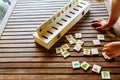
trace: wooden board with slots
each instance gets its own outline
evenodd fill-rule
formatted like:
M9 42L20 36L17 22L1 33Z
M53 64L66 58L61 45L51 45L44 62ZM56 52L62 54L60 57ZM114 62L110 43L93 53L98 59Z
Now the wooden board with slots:
M65 34L70 28L74 25L89 11L90 5L89 3L81 0L73 0L71 1L64 6L64 7L51 17L45 22L40 26L38 27L36 31L33 35L35 42L36 42L46 48L49 49Z

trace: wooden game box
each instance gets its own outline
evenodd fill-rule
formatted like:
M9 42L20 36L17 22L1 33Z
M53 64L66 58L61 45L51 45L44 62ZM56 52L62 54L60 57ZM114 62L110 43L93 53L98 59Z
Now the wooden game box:
M90 4L87 2L80 0L73 0L69 2L55 14L52 16L50 18L37 28L36 32L33 35L34 41L36 42L47 49L49 49L65 34L70 28L71 30L71 27L77 23L90 9Z

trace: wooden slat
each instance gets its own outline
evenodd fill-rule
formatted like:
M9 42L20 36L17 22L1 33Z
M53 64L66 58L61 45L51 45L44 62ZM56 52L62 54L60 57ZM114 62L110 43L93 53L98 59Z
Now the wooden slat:
M106 61L102 55L102 47L106 44L113 41L118 41L117 38L109 36L106 31L99 31L95 30L95 28L91 26L91 21L95 18L102 17L106 19L108 19L108 13L105 4L103 0L85 0L89 2L90 2L90 12L88 13L65 34L50 50L48 50L34 42L33 37L33 33L37 30L35 29L39 26L50 17L54 14L66 4L70 0L17 0L16 4L14 3L15 7L14 8L10 14L10 16L7 22L4 27L4 30L0 30L4 33L1 34L0 43L0 79L5 80L102 80L101 75L99 74L93 73L91 70L93 65L96 64L102 66L102 70L109 71L110 71L111 76L111 80L119 80L120 78L120 57L118 57L110 61ZM74 45L70 45L67 40L66 41L65 35L72 34L74 37L77 32L83 33L82 34L82 39L84 43L82 50L79 52L74 51L73 46L74 48ZM69 53L70 51L70 55L69 57L65 59L59 54L57 55L55 51L55 48L64 44L66 43L70 46ZM87 72L85 71L80 68L81 69L75 69L77 70L72 69L72 65L71 62L76 60L81 62L86 61L91 65ZM83 49L86 48L98 48L99 52L99 56L84 56L83 53ZM105 40L101 42L101 46L94 46L92 40L97 39L97 34L101 34L105 35Z
M67 59L63 59L62 56L60 57L40 57L36 58L32 57L24 57L26 58L22 57L23 58L19 57L17 57L13 58L15 57L7 58L0 58L0 62L4 62L7 63L5 62L9 63L13 62L16 63L21 62L22 63L27 62L25 63L29 62L27 63L31 62L32 63L41 62L46 63L47 62L51 63L56 62L56 63L61 62L61 61L65 63L66 62L76 61L76 60L81 62L85 61L90 62L88 61L93 61L93 58L95 62L96 61L97 62L102 61L100 62L105 61L103 57L90 57L92 56L88 57L78 57L80 56L76 57L72 57L72 56ZM114 60L116 61L120 61L120 58L119 57ZM24 52L24 51L23 50L23 52ZM86 60L86 58L87 58L87 59ZM89 58L89 59L88 60L88 58ZM118 63L118 65L119 65L119 64ZM71 69L72 69L72 68L71 67Z
M62 76L62 74L66 75L71 74L80 74L84 75L91 74L91 70L89 70L92 68L89 68L89 69L86 73L81 69L77 70L73 72L73 70L69 68L73 68L71 67L67 68L63 68L65 69L59 68L55 69L57 68L45 69L44 68L42 69L43 68L37 69L11 69L13 70L9 69L5 69L5 72L3 71L4 69L0 69L0 75L1 73L4 74L25 74L23 75L28 74L49 74L54 75L61 74ZM120 69L118 68L110 68L111 75L112 74L116 73L120 74ZM104 68L102 69L104 70L108 70L110 69ZM14 73L11 73L12 70Z
M53 68L57 69L58 68L62 70L62 69L66 68L67 69L68 67L69 70L73 70L71 69L72 67L72 66L70 62L65 62L51 63L46 63L48 62L44 63L40 62L36 63L13 63L15 62L11 63L1 63L0 65L0 69L33 69L31 68L36 69L41 69L39 68L48 69L50 68L55 69ZM92 68L93 64L98 64L102 66L104 68L108 70L110 69L108 68L114 68L114 70L117 66L118 67L117 70L119 67L118 63L119 65L120 63L120 62L114 62L111 64L110 62L106 62L102 61L104 62L100 61L102 62L96 62L98 61L93 62L89 61L89 64L92 66L89 68ZM114 72L119 73L120 73L120 71L115 72L117 71ZM32 66L30 65L32 64ZM81 68L80 70L82 70ZM76 71L77 73L77 70Z
M96 74L92 75L86 75L88 74L84 75L80 75L82 74L76 75L77 74L73 75L47 75L48 76L46 77L46 75L38 75L40 74L36 75L1 75L1 78L7 80L11 80L9 79L16 80L20 79L29 80L37 80L35 79L40 80L46 80L47 79L48 80L48 78L46 78L49 77L49 80L54 80L54 79L57 80L61 80L59 79L66 80L71 80L69 79L74 80L79 80L77 79L85 80L87 76L88 77L89 77L93 76L94 78L92 80L101 79L101 76ZM115 78L118 78L115 80L119 80L119 74L114 75L116 74L114 74L110 77L112 77L112 80ZM88 78L87 80L91 80L92 79Z

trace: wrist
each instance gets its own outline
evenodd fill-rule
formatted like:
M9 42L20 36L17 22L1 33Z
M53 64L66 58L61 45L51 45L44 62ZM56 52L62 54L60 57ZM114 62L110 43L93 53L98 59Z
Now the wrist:
M114 20L108 20L108 24L113 26L116 22L118 20L114 19L116 20L112 19Z
M108 26L110 28L114 26L115 23L111 22L109 22L105 25Z

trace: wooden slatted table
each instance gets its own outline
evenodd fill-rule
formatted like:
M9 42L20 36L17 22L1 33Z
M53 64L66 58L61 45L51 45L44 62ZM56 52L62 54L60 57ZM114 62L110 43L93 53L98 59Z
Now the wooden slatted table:
M0 35L1 33L0 42L0 80L52 80L102 80L100 74L96 74L91 71L93 64L97 64L101 66L102 66L102 70L105 70L110 71L111 76L111 80L120 80L120 57L115 58L114 61L110 62L106 61L101 54L102 52L102 47L103 45L113 41L117 41L117 39L115 38L110 37L106 32L102 32L96 31L94 27L91 26L91 22L94 18L101 17L108 18L108 13L105 6L104 1L99 2L95 0L86 0L91 3L90 8L90 12L86 15L75 25L65 34L70 34L74 35L77 32L81 32L83 36L82 40L85 42L83 48L93 48L95 47L92 42L92 40L97 39L97 34L104 34L105 36L105 41L101 42L102 46L96 46L99 50L100 53L99 56L84 56L82 51L78 53L73 50L73 45L69 45L70 47L70 57L69 57L65 59L60 55L56 55L55 50L55 48L62 45L63 44L68 43L64 36L49 50L46 49L34 42L32 34L35 32L36 28L37 27L55 13L69 1L70 0L14 0L13 5L12 3L11 9L7 14L8 21L6 18L3 23L0 27ZM71 62L76 60L80 61L82 63L83 61L87 61L91 66L88 71L85 71L80 68L80 69L73 70L72 67Z

